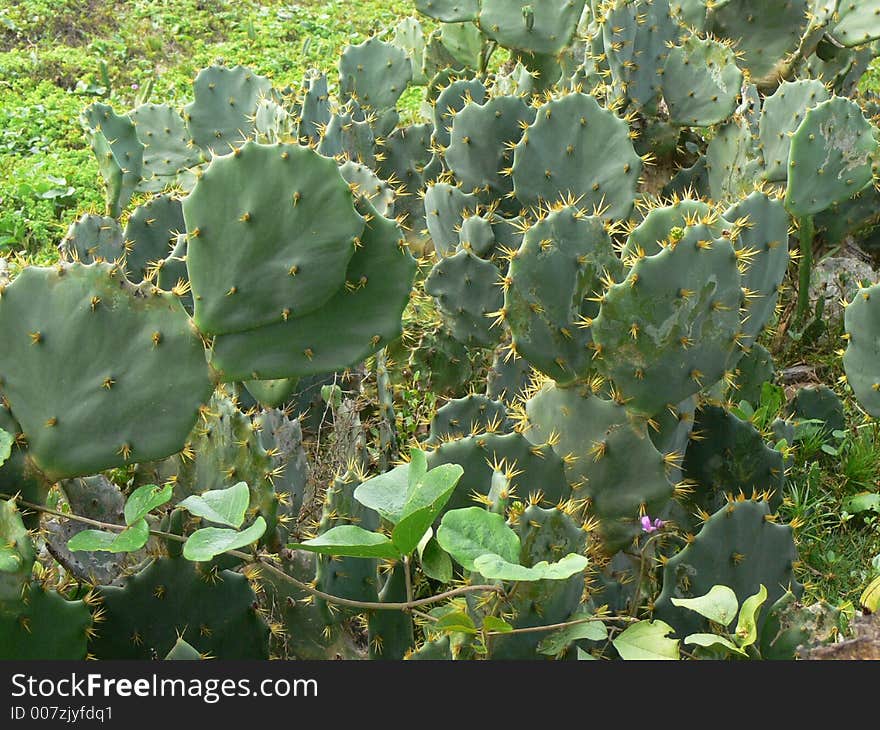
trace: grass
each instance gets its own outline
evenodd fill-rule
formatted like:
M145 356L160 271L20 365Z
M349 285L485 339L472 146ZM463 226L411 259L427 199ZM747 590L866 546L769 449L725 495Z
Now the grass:
M100 98L121 110L133 107L140 93L152 82L151 100L182 104L191 98L191 82L198 70L219 60L250 66L259 73L273 78L277 85L298 84L307 67L321 67L332 79L340 49L393 26L399 18L412 14L412 4L406 0L305 0L298 2L239 0L24 0L0 9L0 253L18 249L39 262L53 257L52 249L78 214L103 208L102 188L93 156L85 142L78 118L83 107Z
M281 85L297 84L308 67L318 67L333 75L340 49L375 32L391 29L397 20L415 12L409 0L262 0L24 0L0 5L0 256L18 250L36 264L53 260L56 246L71 222L85 211L103 211L102 186L93 154L86 144L77 116L90 103L101 98L120 110L132 107L150 84L152 100L181 104L189 100L195 72L218 60L247 65ZM864 422L844 385L834 386L847 402L850 427L844 435L813 435L797 447L782 516L797 523L802 563L799 572L811 599L823 598L836 605L854 601L871 574L880 572L880 528L878 515L848 513L847 502L856 493L880 489L880 429ZM775 348L778 366L809 361L824 382L834 385L841 374L838 332L825 332ZM397 394L398 430L403 443L420 434L438 399L413 375ZM880 71L868 75L862 88L880 91ZM408 101L417 105L418 91Z

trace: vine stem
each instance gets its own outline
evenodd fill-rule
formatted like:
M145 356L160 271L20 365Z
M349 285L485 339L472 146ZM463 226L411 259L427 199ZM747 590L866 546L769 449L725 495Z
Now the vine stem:
M334 604L365 610L387 610L410 611L420 607L437 603L462 595L479 592L491 592L504 595L503 587L496 585L480 585L462 586L437 595L419 599L393 603L360 601L344 598L323 592L306 583L295 578L274 564L265 556L256 555L236 550L228 550L223 553L260 566L277 577L294 585L305 593ZM125 525L107 523L76 515L67 513L23 500L19 495L0 494L1 497L14 501L18 504L36 511L106 530L120 532L126 529ZM150 529L151 535L178 542L186 542L187 538L171 533Z
M639 621L638 618L626 616L618 616L598 617L594 616L575 620L548 625L518 628L508 631L492 631L486 632L486 636L507 636L517 634L535 633L555 630L586 623L612 621L619 621L627 623L634 623Z

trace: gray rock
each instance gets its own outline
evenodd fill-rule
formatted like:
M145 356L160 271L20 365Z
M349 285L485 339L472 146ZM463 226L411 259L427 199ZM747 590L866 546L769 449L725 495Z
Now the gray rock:
M815 265L811 277L810 296L811 302L817 302L820 296L825 299L824 319L829 322L840 322L843 317L843 309L840 300L851 301L863 282L873 285L878 279L878 273L867 263L861 260L846 256L827 257Z

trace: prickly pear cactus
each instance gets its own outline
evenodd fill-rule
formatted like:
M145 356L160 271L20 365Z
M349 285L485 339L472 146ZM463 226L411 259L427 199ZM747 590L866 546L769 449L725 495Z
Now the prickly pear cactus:
M0 381L12 412L27 439L29 459L50 479L89 475L112 467L158 459L180 451L213 387L202 342L177 299L147 285L139 289L128 284L117 266L97 264L60 264L55 268L28 268L6 287L0 300L0 328L5 334L6 345L0 353ZM150 414L146 422L131 414ZM65 363L60 373L58 363Z

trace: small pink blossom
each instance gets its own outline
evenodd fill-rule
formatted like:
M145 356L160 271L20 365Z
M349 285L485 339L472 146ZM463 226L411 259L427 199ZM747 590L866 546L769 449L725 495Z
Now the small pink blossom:
M657 518L652 521L650 517L645 514L640 521L643 532L648 533L652 533L662 528L665 524L663 520Z

